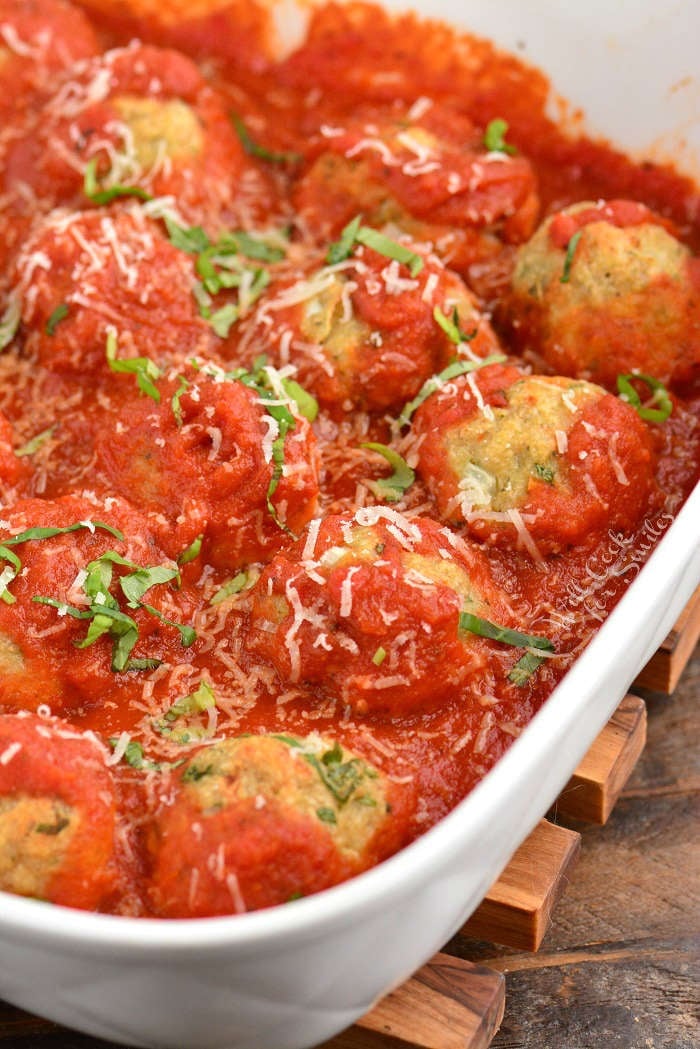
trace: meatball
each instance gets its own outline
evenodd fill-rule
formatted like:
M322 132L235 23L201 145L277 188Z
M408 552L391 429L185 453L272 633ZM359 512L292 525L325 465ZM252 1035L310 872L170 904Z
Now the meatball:
M417 471L435 497L442 518L454 524L466 523L473 536L506 546L523 545L535 557L579 543L610 528L630 531L642 515L654 486L655 457L649 430L632 407L595 384L570 378L526 375L516 367L495 364L456 379L426 399L414 415L413 430L417 451Z
M95 33L82 12L72 4L58 0L0 0L0 115L5 123L13 114L20 114L32 98L50 89L60 73L77 61L97 55L99 48Z
M199 750L180 771L174 790L166 796L147 834L147 846L152 862L151 903L155 914L166 917L207 916L241 912L280 904L325 889L379 862L402 845L406 789L393 784L357 755L317 735L303 739L273 735L233 738Z
M14 267L13 285L22 303L21 321L27 332L23 348L50 370L94 381L94 373L108 373L105 349L108 330L118 330L121 357L145 355L158 362L207 352L217 340L212 329L199 314L193 292L196 280L191 257L172 245L156 223L145 217L140 207L134 206L127 211L99 210L80 212L55 211L37 226L19 254Z
M279 365L295 364L301 384L309 388L326 408L344 411L350 407L375 410L397 407L416 394L425 380L461 353L480 358L498 348L496 337L465 284L435 257L404 238L394 246L413 260L406 263L359 244L346 261L322 267L303 265L274 285L248 320L242 323L236 353L248 359L262 347ZM452 332L452 337L441 327L436 314Z
M418 239L433 241L442 256L454 268L464 274L472 263L495 254L504 243L521 243L533 232L539 208L534 172L527 159L484 147L484 133L459 114L433 106L417 120L406 113L392 122L372 112L342 128L322 128L320 140L311 147L312 164L296 186L294 202L305 228L321 241L331 239L359 211L372 226L392 223Z
M11 193L21 184L30 187L45 211L59 205L84 206L87 193L95 197L124 185L154 196L173 196L186 223L205 226L214 236L225 226L251 220L257 209L261 218L269 201L264 177L250 164L229 121L224 103L202 78L194 63L177 52L134 43L76 65L46 105L28 123L25 134L10 146L7 155L4 190Z
M105 704L111 692L127 686L134 675L122 673L138 666L130 658L163 661L182 649L178 632L140 607L130 607L116 580L128 574L137 588L144 576L132 575L140 569L159 568L144 600L169 620L177 620L179 606L175 606L168 581L178 581L177 569L158 548L143 516L122 500L112 499L99 503L71 496L56 500L25 499L4 511L0 539L0 707L10 711L22 709L36 710L43 705L64 713L75 713L88 705Z
M618 374L640 371L664 382L688 383L700 372L700 269L687 248L671 234L662 220L643 205L627 201L576 204L547 219L527 244L517 252L506 313L516 344L522 349L535 351L555 373L585 378L614 390Z
M101 406L96 421L95 459L91 468L93 481L128 498L152 515L152 525L163 548L174 558L200 534L204 535L203 557L216 566L226 570L267 556L303 528L315 511L318 489L316 442L312 429L287 391L284 378L271 367L244 374L240 382L213 366L203 366L174 373L157 385L158 402L138 394L131 375L116 377L124 392L114 394L110 411ZM129 418L128 438L123 419Z
M2 890L63 905L91 910L102 907L118 884L118 866L115 845L115 797L111 774L105 764L106 753L94 736L78 734L67 722L30 715L0 715L0 886Z
M310 684L360 714L400 715L429 711L448 704L458 689L471 689L476 696L493 685L494 675L500 672L498 645L460 628L462 612L508 626L514 625L507 598L493 579L491 566L480 548L462 542L430 519L408 519L391 508L378 506L312 523L305 539L272 560L251 590L252 605L247 647L273 664L282 682Z

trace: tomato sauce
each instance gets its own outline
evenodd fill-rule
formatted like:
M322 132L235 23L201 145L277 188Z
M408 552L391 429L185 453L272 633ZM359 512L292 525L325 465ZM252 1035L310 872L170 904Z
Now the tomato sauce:
M0 73L22 67L22 91L0 134L0 231L3 235L0 393L0 888L87 909L165 917L232 913L284 903L352 876L393 853L442 818L491 768L538 710L640 569L698 479L698 188L671 168L632 162L607 144L567 136L545 113L548 85L543 75L484 41L364 4L328 5L313 14L306 40L286 58L273 59L267 18L250 2L177 25L83 12L58 0L0 5ZM595 341L581 333L562 356L560 330L590 311L595 298L596 340L617 341L612 371L584 353ZM36 35L36 9L58 42L40 75L21 64ZM649 337L672 327L674 350ZM59 47L65 11L74 48ZM650 260L637 267L629 260L642 247Z

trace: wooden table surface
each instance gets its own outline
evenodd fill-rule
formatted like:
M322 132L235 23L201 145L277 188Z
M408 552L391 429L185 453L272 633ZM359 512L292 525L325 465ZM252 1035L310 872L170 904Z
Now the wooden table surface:
M648 746L605 828L583 827L583 851L539 953L525 954L456 936L447 951L506 972L506 1009L503 1024L491 1047L495 1049L699 1049L700 1039L700 733L700 647L687 667L673 700L648 693ZM71 1032L0 1003L0 1046L4 1049L110 1049L114 1044Z

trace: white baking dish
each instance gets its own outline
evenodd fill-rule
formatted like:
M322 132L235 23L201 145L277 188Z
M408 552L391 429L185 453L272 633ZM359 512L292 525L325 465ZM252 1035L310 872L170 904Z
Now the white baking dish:
M300 1049L319 1043L351 1023L437 951L477 905L510 856L552 802L641 667L657 647L700 580L699 487L613 614L536 718L486 779L449 817L401 854L352 882L290 906L238 917L183 921L150 921L91 915L0 893L0 996L70 1026L126 1044L180 1049ZM599 0L576 6L563 0L423 0L414 7L471 28L522 54L552 74L557 90L585 109L591 127L633 150L655 145L689 171L700 171L700 85L693 79L700 31L700 8L695 0L621 0L615 5Z

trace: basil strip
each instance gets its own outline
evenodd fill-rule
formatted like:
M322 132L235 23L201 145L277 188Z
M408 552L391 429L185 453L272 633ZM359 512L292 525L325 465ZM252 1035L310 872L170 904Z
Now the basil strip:
M449 381L460 376L480 369L488 365L506 362L506 355L496 353L488 356L482 360L474 361L456 360L449 365L444 370L428 379L423 385L416 397L405 405L397 421L398 428L408 425L413 414L427 398L440 389Z
M456 306L453 308L452 319L447 318L440 308L436 306L433 311L433 316L436 322L442 329L451 341L457 345L466 342L472 341L478 333L477 327L471 333L465 333L460 326L458 311Z
M98 161L97 157L93 157L87 164L84 172L83 193L91 202L100 206L111 203L115 199L130 196L146 201L153 201L153 196L140 187L134 186L115 185L104 189L97 180L97 167Z
M270 150L256 143L250 135L241 117L236 112L230 112L230 118L243 149L247 154L276 164L293 164L302 159L300 154L293 152L283 152Z
M545 661L544 657L538 656L531 652L525 652L514 665L508 675L508 680L519 687L523 687L541 664Z
M407 266L412 277L416 277L424 267L424 261L422 257L379 231L361 224L362 216L358 214L341 232L340 239L329 246L326 258L327 264L336 264L345 260L350 256L355 243L363 244L380 254Z
M388 502L397 502L402 498L408 488L415 482L415 471L410 467L399 453L387 446L379 443L369 442L361 446L382 456L393 469L393 473L388 477L364 482L378 498L383 498Z
M579 229L570 239L567 246L563 270L560 279L560 283L568 283L570 278L571 269L575 252L583 231Z
M646 421L658 423L666 421L672 413L673 405L669 392L661 381L649 375L640 373L630 373L617 376L617 387L620 398L634 408L640 417ZM643 405L640 396L632 384L632 380L642 381L652 392L651 403L660 406L657 408Z
M112 330L108 332L105 351L109 369L116 373L132 374L136 376L138 389L159 404L161 397L160 393L153 382L161 377L161 371L155 363L149 357L141 357L121 359L116 357L118 342L116 333Z
M53 311L47 320L45 327L45 334L50 337L54 336L57 327L60 322L68 316L69 312L69 306L65 303L60 303Z
M0 320L0 350L5 349L12 341L19 327L21 318L21 301L17 295L13 294L8 297L6 308Z
M530 635L496 624L468 612L460 612L458 629L460 634L469 632L488 639L495 640L514 647L535 648L548 651L554 651L554 646L550 640L541 636Z
M500 152L513 155L517 153L516 148L505 141L505 134L507 133L509 126L508 122L502 118L494 118L488 124L484 132L483 143L486 148L489 152Z

